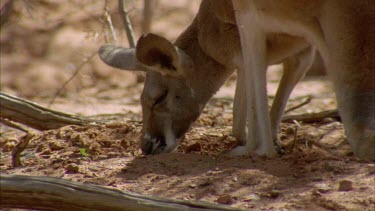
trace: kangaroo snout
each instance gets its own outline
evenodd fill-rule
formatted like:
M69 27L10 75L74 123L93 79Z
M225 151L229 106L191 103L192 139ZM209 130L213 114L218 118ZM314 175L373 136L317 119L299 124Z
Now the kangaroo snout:
M160 136L152 137L150 135L146 134L147 135L144 135L141 141L141 149L144 154L159 154L165 151L166 145L166 140L164 136Z

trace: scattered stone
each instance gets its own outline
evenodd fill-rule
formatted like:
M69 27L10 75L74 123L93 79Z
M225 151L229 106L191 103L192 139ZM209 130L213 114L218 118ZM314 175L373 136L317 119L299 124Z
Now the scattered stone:
M88 169L95 172L99 172L101 169L99 167L93 166L89 166Z
M80 172L79 171L79 166L76 164L73 163L69 164L66 168L66 173L72 173L72 174Z
M108 157L117 157L118 153L116 152L110 152L106 155L108 155Z
M124 149L128 149L131 145L130 141L126 139L122 139L124 140L121 140L120 144Z
M257 194L251 194L249 195L244 198L243 197L243 201L247 202L252 201L258 201L262 198Z
M271 190L269 193L269 197L272 198L277 198L280 194L281 192L278 190Z
M47 159L51 158L51 155L47 155L49 154L45 155L40 155L42 158Z
M321 194L327 193L333 189L326 184L322 183L323 184L319 184L315 185L315 191L316 191Z
M18 140L14 138L10 138L10 140L9 138L5 144L2 144L1 148L4 152L8 152L12 151L17 144L18 142Z
M339 182L339 186L338 190L341 191L349 191L353 190L353 182L350 180L342 180Z
M235 200L234 199L231 195L227 194L225 194L220 196L219 196L216 201L217 203L222 204L230 205L234 203Z
M85 173L85 177L88 178L94 178L95 177L93 172L88 171L86 172Z
M329 118L325 118L320 122L323 124L325 124L335 122L335 119L328 117Z
M102 154L98 156L99 161L100 160L108 158L108 156L106 155L102 155Z
M323 181L323 180L322 176L315 176L311 178L311 180L316 182Z
M109 140L101 140L100 143L101 146L107 148L111 147L113 143L113 141Z
M120 128L126 126L123 122L114 121L112 122L106 123L105 127L106 126L108 128L113 129Z
M41 155L51 155L52 153L49 149L45 149L45 150L41 152Z
M373 170L370 170L368 174L369 176L374 175L375 175L375 169L371 169Z
M198 187L206 187L212 184L213 183L211 179L205 179L201 181L200 181L198 185L200 186Z
M192 188L196 188L198 186L195 184L190 184L189 187Z
M55 141L53 143L52 141L49 145L50 149L54 151L63 149L64 147L62 143Z

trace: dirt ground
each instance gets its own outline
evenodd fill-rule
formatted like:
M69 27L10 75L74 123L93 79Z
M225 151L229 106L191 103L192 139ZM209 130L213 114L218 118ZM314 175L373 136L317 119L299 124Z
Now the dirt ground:
M237 145L231 133L234 88L236 76L231 76L225 85L207 105L202 115L187 134L175 153L145 156L141 154L139 142L142 119L139 98L143 85L136 82L136 76L132 73L117 70L104 65L96 55L89 59L103 43L110 42L111 38L104 16L104 1L95 0L85 1L51 1L16 1L13 13L6 24L1 27L0 35L1 53L1 91L22 97L57 110L109 121L106 125L86 126L67 126L59 129L46 131L35 131L29 145L22 155L23 167L13 168L11 162L11 150L26 137L24 133L0 124L0 135L1 152L0 169L2 174L15 174L49 176L105 186L147 195L188 200L200 200L250 210L375 210L375 163L358 160L352 154L344 133L343 125L338 121L328 118L315 123L282 123L279 136L286 153L274 159L269 159L253 155L245 157L231 158L219 157L222 153ZM176 1L159 0L155 12L152 31L173 40L191 21L198 9L199 1L180 0ZM312 99L310 103L289 113L294 114L314 112L336 108L332 86L324 77L309 77L300 82L292 94L288 108L301 103L309 95ZM142 1L130 1L128 6L136 37L140 35ZM110 1L109 10L120 43L127 47L127 40L117 13L116 1ZM281 72L281 66L272 66L268 72L268 88L271 104ZM52 99L67 80L78 70L77 76L66 86L52 103Z

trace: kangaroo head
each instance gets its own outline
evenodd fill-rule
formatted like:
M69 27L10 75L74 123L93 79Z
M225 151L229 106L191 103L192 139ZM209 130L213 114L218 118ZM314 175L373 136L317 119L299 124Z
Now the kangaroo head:
M111 45L105 45L100 48L99 53L100 58L107 64L114 67L127 70L140 70L146 72L146 78L143 91L141 98L143 117L143 124L141 146L143 153L148 154L155 154L173 151L177 146L180 140L200 114L206 102L202 102L202 98L197 97L200 88L194 85L198 79L194 78L194 63L190 57L183 51L164 38L154 34L148 34L141 37L138 41L135 49L129 49L118 47Z

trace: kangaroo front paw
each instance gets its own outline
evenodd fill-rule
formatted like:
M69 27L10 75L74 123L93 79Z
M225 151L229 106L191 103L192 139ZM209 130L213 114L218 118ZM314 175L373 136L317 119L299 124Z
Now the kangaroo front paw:
M254 153L260 156L264 156L270 158L276 157L278 154L273 146L269 148L259 148L253 151L249 147L245 146L237 146L231 150L221 155L220 157L232 157L247 156L253 153Z
M284 148L281 144L279 139L278 139L274 141L275 147L276 152L281 155L285 154L286 153Z
M278 153L276 151L274 146L270 146L272 147L263 148L259 148L255 151L257 155L264 156L269 158L273 158L278 156Z
M220 157L234 157L245 156L250 154L250 150L245 146L238 146L222 154Z

